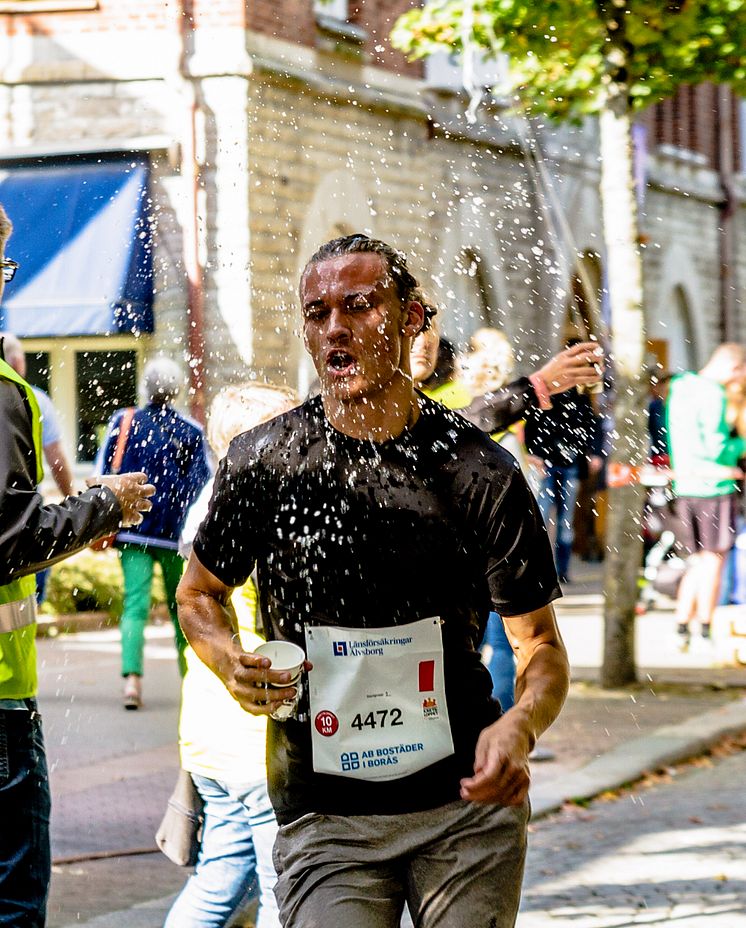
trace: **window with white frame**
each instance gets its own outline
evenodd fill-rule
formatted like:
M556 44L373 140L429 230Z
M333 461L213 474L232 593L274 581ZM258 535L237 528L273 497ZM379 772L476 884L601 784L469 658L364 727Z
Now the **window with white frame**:
M28 381L49 394L57 412L63 432L62 441L78 475L84 474L95 456L110 417L117 409L137 405L137 380L144 359L142 339L126 336L116 338L95 336L76 339L42 338L22 339L26 356Z

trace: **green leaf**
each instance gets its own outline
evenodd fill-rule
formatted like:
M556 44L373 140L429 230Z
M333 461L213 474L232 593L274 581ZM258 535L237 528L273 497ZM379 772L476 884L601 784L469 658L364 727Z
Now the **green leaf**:
M609 18L602 19L599 10L605 7L594 0L438 0L406 13L395 24L391 42L414 59L440 50L461 51L465 40L488 53L505 52L510 56L512 71L510 86L524 109L562 119L599 111L615 84L636 111L674 94L679 86L704 82L731 83L735 90L742 89L746 70L746 0L687 0L677 5L668 0L623 0L610 7ZM463 34L465 2L473 9L474 26L469 36Z

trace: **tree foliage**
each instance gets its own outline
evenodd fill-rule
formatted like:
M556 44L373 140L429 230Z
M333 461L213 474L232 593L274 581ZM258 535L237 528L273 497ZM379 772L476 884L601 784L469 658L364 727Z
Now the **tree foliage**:
M500 89L521 102L522 109L561 120L596 113L618 101L624 109L635 111L674 95L679 86L704 82L729 83L736 93L746 94L746 0L436 0L404 14L393 28L392 43L416 59L444 49L462 51L470 43L492 56L502 52L510 56L509 86Z

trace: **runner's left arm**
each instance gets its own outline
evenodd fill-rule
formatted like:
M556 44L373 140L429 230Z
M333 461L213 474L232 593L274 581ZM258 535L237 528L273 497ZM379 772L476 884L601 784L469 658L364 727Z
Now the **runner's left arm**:
M461 781L461 796L466 800L517 806L525 800L530 780L528 756L539 736L558 714L565 699L569 682L568 662L551 603L561 595L554 564L551 544L535 499L516 464L505 474L495 460L493 473L488 470L482 483L472 480L471 509L479 515L475 519L476 530L483 539L486 561L485 569L493 610L503 617L509 640L518 660L515 706L480 733L475 754L474 775ZM498 458L500 449L495 448L492 453Z
M516 704L496 722L482 731L476 748L474 775L461 781L461 798L471 801L507 805L521 805L527 797L530 780L528 756L538 738L551 724L560 712L568 691L570 675L567 656L556 621L552 604L528 613L503 618L507 635L517 659Z

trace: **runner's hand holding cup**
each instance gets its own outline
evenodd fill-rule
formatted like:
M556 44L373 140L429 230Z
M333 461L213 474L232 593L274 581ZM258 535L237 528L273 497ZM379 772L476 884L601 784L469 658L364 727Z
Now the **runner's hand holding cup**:
M282 722L295 715L302 690L301 676L303 669L310 666L306 661L303 649L290 642L277 640L263 643L256 648L251 657L262 659L259 668L252 660L252 666L261 670L261 677L254 685L264 692L258 696L257 703L266 707L271 718ZM279 680L272 679L277 673L282 675ZM293 689L295 693L287 697L286 692Z

